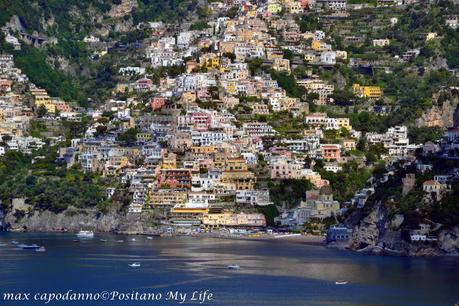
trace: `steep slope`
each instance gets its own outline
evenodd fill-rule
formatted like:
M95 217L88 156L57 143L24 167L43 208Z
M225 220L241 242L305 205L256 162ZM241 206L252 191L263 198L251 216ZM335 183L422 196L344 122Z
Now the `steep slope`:
M165 20L172 21L178 18L182 18L195 8L196 2L192 0L162 0L158 1L142 0L71 0L67 1L53 0L1 0L0 5L0 26L3 30L0 34L0 52L8 52L14 54L16 65L24 71L34 83L48 90L51 95L61 97L67 100L77 101L82 105L87 105L87 99L91 98L100 101L110 92L114 84L110 72L114 61L109 55L103 58L93 57L93 52L83 40L85 36L94 35L100 37L104 47L109 47L120 41L129 42L143 39L149 35L149 31L145 29L138 30L137 25L142 22L158 20ZM8 33L20 39L22 46L21 51L13 50L12 46L4 42L4 36Z

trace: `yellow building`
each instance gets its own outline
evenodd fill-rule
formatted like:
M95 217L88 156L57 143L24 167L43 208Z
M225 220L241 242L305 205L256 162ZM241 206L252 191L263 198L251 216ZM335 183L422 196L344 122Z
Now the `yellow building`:
M248 171L248 166L246 162L243 158L232 158L225 161L225 171L222 173L220 181L221 181L222 185L230 190L250 190L254 188L256 180L254 173Z
M212 53L208 53L203 55L200 57L200 65L203 67L210 68L214 68L218 69L220 65L220 59L216 54Z
M230 158L226 160L225 165L225 170L228 171L246 171L248 170L248 166L244 158Z
M287 59L281 59L276 58L273 62L273 69L277 71L281 71L290 72L290 61Z
M337 125L341 128L344 128L350 131L352 130L352 124L351 126L349 118L336 118Z
M31 93L34 97L34 102L36 107L38 108L42 105L44 105L48 113L54 113L56 109L55 105L45 89L35 88L31 88L30 91Z
M311 48L315 51L318 52L322 52L331 50L331 46L330 45L318 40L313 40L311 44Z
M280 13L282 11L282 7L279 3L275 2L272 2L268 4L268 8L267 9L269 13L274 14Z
M267 60L283 59L283 51L277 48L271 48L266 50L267 58Z
M130 91L130 87L129 84L125 83L118 83L115 88L114 91L115 95L117 93L125 93Z
M44 105L48 113L55 113L56 107L55 109L55 105L52 100L48 95L39 95L35 96L35 104L38 109L41 105Z
M237 86L236 82L228 82L226 87L226 91L230 94L232 95L236 95L237 93Z
M184 103L192 103L196 101L196 93L192 91L186 91L182 93L181 98L181 102Z
M306 53L304 56L304 60L308 62L310 62L314 61L316 57L315 54L311 53Z
M436 38L437 38L437 33L435 32L430 32L426 34L426 41L432 40Z
M175 224L194 224L196 225L201 224L201 220L202 220L204 215L208 213L209 209L205 208L190 208L182 206L177 206L173 208L172 208L171 212L170 221Z
M217 152L217 148L214 146L193 146L191 147L192 157L195 159L203 158L208 157Z
M163 157L161 168L164 169L176 169L177 165L176 158L176 154L174 153L165 153Z
M205 214L202 221L204 225L209 226L235 226L237 225L237 221L234 214L230 212L225 212L221 213Z
M381 98L382 94L381 88L378 86L361 86L358 84L354 84L353 87L353 91L356 96L364 98L372 98L374 99Z
M146 142L151 140L152 138L152 137L151 133L137 133L136 136L137 141L141 141Z
M185 203L187 199L187 194L185 191L169 189L163 189L156 191L152 192L150 196L150 200L149 204L153 206L170 206L181 205L185 204Z
M287 6L290 13L291 14L299 14L304 12L303 8L301 4L301 2L295 1L288 3L288 5Z

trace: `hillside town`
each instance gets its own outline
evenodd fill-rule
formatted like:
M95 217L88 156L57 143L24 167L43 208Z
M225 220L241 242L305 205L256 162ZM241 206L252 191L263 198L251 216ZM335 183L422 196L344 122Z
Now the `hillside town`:
M451 122L437 140L412 142L410 124L394 124L378 131L353 124L362 110L383 117L398 111L395 103L389 103L392 89L375 82L353 82L339 85L330 75L338 66L344 69L365 65L364 61L373 62L370 66L390 75L393 65L409 65L420 53L415 49L394 55L380 51L391 47L393 40L383 36L373 40L356 33L343 34L341 45L330 36L331 26L307 31L297 17L307 12L319 13L328 25L335 19L345 20L360 10L410 6L417 0L377 1L378 7L369 8L364 4L351 4L344 0L295 0L235 1L229 15L227 3L211 1L206 6L206 21L178 23L157 21L142 24L150 33L115 71L117 83L109 99L83 107L74 102L51 96L45 89L33 83L16 65L12 54L0 54L0 155L21 151L39 161L46 148L52 147L57 155L53 162L107 179L104 198L111 204L123 197L127 215L140 215L154 211L161 224L174 227L218 229L225 228L263 229L273 227L291 231L305 231L322 236L330 227L328 240L349 240L352 236L352 227L343 224L345 217L357 209L363 209L401 170L404 176L400 189L407 198L420 191L420 202L436 203L452 194L459 175L459 167L438 167L437 159L457 161L459 134L459 108L447 119ZM84 42L98 59L112 52L123 52L104 37L95 33L85 37ZM343 46L363 42L380 55L377 59L350 56ZM411 227L412 241L425 240L435 234L436 224ZM18 51L25 42L4 28L7 42ZM349 89L346 98L360 101L361 109L341 105L344 85ZM396 26L400 14L385 16L383 30ZM458 98L458 87L444 85L440 91L451 93L451 101ZM457 14L444 20L443 26L457 29ZM436 32L425 33L424 42L440 40ZM70 126L82 126L80 133L61 133ZM126 4L115 11L121 16L133 8ZM457 74L457 70L449 68L448 73Z

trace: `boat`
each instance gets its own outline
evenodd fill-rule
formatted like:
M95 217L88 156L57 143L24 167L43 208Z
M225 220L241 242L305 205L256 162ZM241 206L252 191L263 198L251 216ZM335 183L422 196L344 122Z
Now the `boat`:
M123 240L118 240L115 242L119 243L123 243L125 241Z
M228 269L232 269L235 270L240 269L240 266L238 265L228 265L227 267Z
M334 283L337 285L345 285L349 282L343 280L339 280Z
M150 236L147 237L148 240L152 240L154 238Z
M128 265L131 267L139 267L142 265L140 263L136 262L133 263Z
M100 239L100 242L107 242L107 240L105 239Z
M7 246L7 244L0 244L0 248L1 247Z
M19 244L19 242L15 240L11 241L11 243L15 245Z
M21 244L19 245L18 246L18 247L23 249L26 250L36 250L42 247L38 246L40 245L35 244L29 245Z
M132 238L131 241L136 241L136 239L134 238Z
M46 250L46 248L42 246L34 251L39 252L45 252Z
M75 243L79 243L81 241L77 239L74 239L73 242Z
M94 232L92 231L80 231L77 233L77 237L80 238L93 238L94 236Z

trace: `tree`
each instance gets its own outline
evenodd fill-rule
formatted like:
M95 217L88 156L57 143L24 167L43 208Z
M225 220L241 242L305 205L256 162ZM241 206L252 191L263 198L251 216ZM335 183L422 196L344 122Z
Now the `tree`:
M103 125L100 125L96 127L96 131L94 135L96 137L102 136L106 134L107 130L107 127Z
M124 132L125 133L118 134L117 139L117 141L120 141L124 143L125 145L130 146L134 144L136 140L136 136L138 132L136 129L132 128L131 128Z
M37 112L37 116L41 118L42 117L43 117L47 114L47 110L44 104L42 104L38 107Z
M230 52L226 52L222 54L225 58L226 57L228 58L232 61L230 62L234 62L235 58L236 60L236 55L234 53Z

